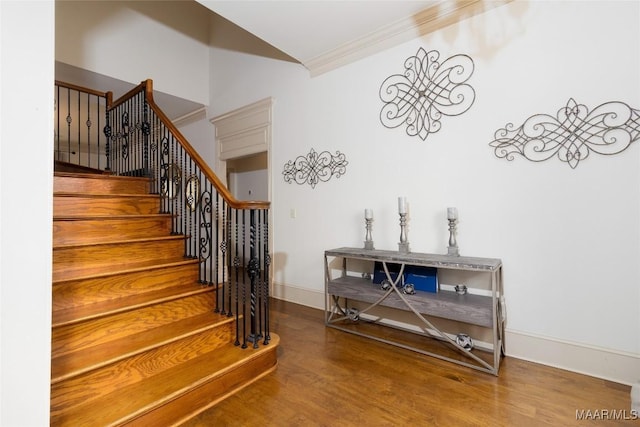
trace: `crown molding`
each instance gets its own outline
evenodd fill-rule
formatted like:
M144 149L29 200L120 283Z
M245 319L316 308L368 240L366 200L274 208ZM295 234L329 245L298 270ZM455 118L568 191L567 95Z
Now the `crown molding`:
M184 126L198 121L206 118L206 107L203 106L199 108L181 116L172 120L173 124L177 127Z
M312 77L322 74L418 37L435 31L488 10L508 3L513 0L495 0L486 2L482 0L458 0L453 2L449 1L441 1L436 5L428 8L411 17L394 22L372 33L342 45L337 48L318 56L302 61L303 65L309 70Z

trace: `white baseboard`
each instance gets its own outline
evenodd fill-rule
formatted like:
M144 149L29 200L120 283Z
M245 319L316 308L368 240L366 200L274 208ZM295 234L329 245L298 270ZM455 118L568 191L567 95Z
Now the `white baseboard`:
M640 378L640 355L560 340L553 338L520 331L511 330L507 328L505 335L506 352L507 356L517 358L611 381L628 385L638 382Z
M506 356L511 357L562 369L627 385L631 385L640 381L640 355L566 341L507 328L505 332ZM319 309L324 310L324 291L312 290L279 283L273 283L272 296L279 299Z
M273 282L273 287L271 291L274 298L303 305L314 308L323 310L325 309L324 302L324 291L312 290L304 288Z

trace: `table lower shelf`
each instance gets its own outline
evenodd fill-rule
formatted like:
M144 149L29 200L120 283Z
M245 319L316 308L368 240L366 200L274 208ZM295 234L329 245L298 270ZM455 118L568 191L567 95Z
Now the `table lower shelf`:
M344 276L327 282L327 291L329 298L326 315L327 326L386 343L492 374L498 375L500 360L503 354L502 327L493 310L494 298L476 295L458 295L454 292L442 291L438 293L417 292L412 295L403 295L396 287L385 292L368 280L349 276ZM478 346L463 348L454 337L445 334L422 314L476 325L494 330L492 348L484 349ZM379 317L368 311L378 306L413 312L423 323L419 331L405 329L383 317ZM360 311L355 312L349 307L350 301L357 301L370 305Z
M492 297L486 296L469 294L465 295L459 295L451 291L442 291L435 293L417 291L412 295L405 295L406 299L414 309L421 313L489 328L493 327ZM370 280L349 276L345 276L329 281L327 285L328 294L369 303L374 303L386 293L378 285L374 285ZM405 302L395 293L390 293L379 305L404 310L409 310Z
M494 366L494 352L490 349L475 348L472 352L474 356L482 360L484 364L474 359L470 358L468 353L457 350L447 342L437 337L418 333L400 328L367 320L361 317L357 322L347 319L326 323L328 327L346 332L422 354L492 374L498 375L499 363ZM502 343L498 342L497 352L500 356Z

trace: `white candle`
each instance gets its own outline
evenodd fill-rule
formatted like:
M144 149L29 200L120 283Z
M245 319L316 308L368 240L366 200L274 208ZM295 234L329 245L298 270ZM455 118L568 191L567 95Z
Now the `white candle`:
M373 214L372 209L365 209L365 219L371 220L372 218L373 220Z
M406 214L406 197L399 197L398 200L398 210L400 214Z
M447 218L450 220L454 220L458 218L458 215L457 208L453 207L448 207L447 210Z

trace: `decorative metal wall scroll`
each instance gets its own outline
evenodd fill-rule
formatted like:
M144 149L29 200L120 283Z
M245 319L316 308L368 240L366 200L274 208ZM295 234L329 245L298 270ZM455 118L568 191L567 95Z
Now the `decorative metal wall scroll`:
M405 69L404 74L395 74L385 79L381 86L379 95L384 104L380 113L380 120L386 128L396 128L406 123L408 136L418 136L424 141L429 134L439 131L441 127L441 115L456 116L468 111L475 99L475 91L467 82L474 70L474 63L469 56L461 54L450 57L442 62L438 62L440 54L434 50L427 52L421 47L415 56L409 58L404 62Z
M337 150L334 156L326 150L318 154L313 149L305 156L299 156L293 161L288 161L284 166L283 174L285 181L289 183L294 182L301 185L307 183L314 189L316 185L320 181L324 182L328 181L333 177L340 178L346 171L347 162L344 154Z
M515 153L531 161L538 162L547 160L554 156L566 163L572 168L576 168L579 162L587 158L591 152L604 155L618 154L626 149L631 143L640 139L640 110L633 109L625 103L613 101L602 104L591 111L583 104L578 104L570 98L566 106L558 110L556 117L546 114L537 114L530 117L519 127L514 129L513 124L509 123L503 128L497 130L494 134L495 138L489 145L495 148L494 152L497 157L513 161Z

